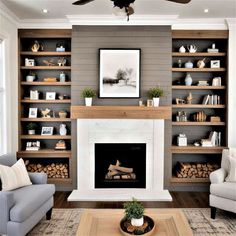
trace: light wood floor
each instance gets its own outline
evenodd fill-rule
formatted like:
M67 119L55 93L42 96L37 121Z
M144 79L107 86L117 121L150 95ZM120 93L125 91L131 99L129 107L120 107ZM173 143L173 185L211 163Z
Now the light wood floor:
M209 193L205 192L171 192L171 193L173 200L172 202L143 202L145 208L205 208L209 207ZM57 208L122 208L124 203L120 202L68 202L67 199L70 193L71 192L56 192L55 196L55 200L54 207Z

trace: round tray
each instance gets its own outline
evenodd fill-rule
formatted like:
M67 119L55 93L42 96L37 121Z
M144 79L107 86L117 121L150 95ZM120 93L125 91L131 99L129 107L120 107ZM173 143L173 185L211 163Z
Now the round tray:
M130 223L130 220L126 220L128 219L125 217L120 221L120 226L119 224L120 231L122 234L123 235L128 236L132 235L136 235L151 236L153 233L155 229L155 223L152 218L151 218L148 216L144 215L143 218L144 216L144 223L146 222L148 225L145 230L143 234L135 234L135 230L134 232L128 232L126 225ZM138 226L137 228L139 228Z

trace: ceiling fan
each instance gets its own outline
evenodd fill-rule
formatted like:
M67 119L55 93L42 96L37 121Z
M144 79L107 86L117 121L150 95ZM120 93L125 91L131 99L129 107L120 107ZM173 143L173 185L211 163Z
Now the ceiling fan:
M129 20L129 16L133 14L134 13L134 9L132 4L136 1L134 0L111 0L114 4L114 9L113 11L115 15L120 15L125 14L127 17L128 22ZM84 5L90 2L95 1L96 0L79 0L71 4L76 5ZM186 4L190 2L192 0L165 0L168 1L182 4Z

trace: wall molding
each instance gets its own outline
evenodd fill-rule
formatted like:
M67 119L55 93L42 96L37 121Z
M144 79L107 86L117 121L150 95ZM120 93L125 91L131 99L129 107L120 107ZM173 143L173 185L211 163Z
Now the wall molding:
M1 2L0 3L0 14L6 18L12 23L17 26L18 26L20 19L8 8Z

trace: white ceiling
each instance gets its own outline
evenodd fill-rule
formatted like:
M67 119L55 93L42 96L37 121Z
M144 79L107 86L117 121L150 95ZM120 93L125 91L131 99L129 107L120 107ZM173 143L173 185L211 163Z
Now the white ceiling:
M76 0L0 0L9 9L21 20L28 19L66 19L68 15L96 15L94 16L108 15L112 14L113 3L109 0L96 0L83 6L75 6L71 4ZM188 4L178 4L161 0L135 0L135 15L178 15L181 19L188 18L192 19L207 18L236 18L236 0L193 0ZM43 7L49 10L49 14L43 14L42 11ZM209 13L204 13L205 8L209 8Z

